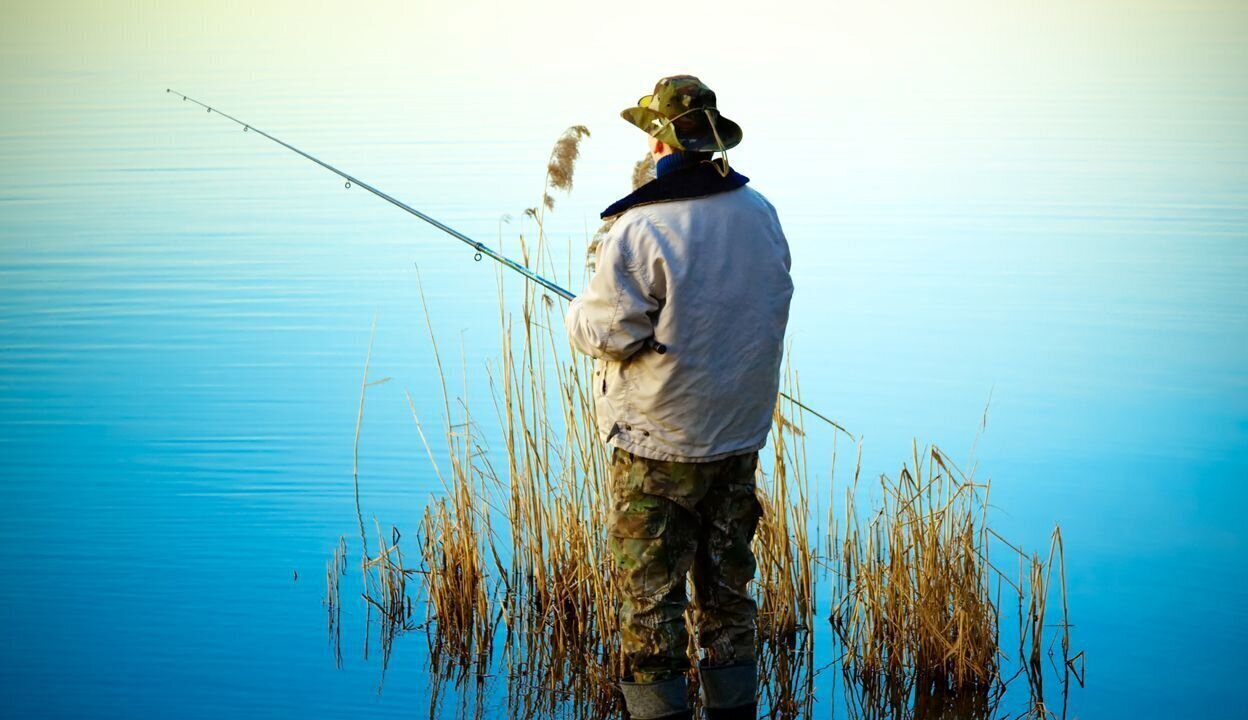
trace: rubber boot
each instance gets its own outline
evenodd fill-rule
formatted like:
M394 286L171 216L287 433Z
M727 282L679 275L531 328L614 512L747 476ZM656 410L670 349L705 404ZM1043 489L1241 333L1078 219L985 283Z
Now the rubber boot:
M755 660L747 662L721 666L700 667L699 672L703 697L703 704L706 709L707 720L756 720L757 712L756 696L757 686L757 666Z
M624 698L628 717L632 720L692 720L692 712L688 706L686 677L682 674L669 679L655 682L635 682L621 681L619 685Z

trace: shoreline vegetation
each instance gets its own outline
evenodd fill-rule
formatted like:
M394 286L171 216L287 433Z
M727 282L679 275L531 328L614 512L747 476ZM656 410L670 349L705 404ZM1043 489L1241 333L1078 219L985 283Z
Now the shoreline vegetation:
M769 445L760 456L759 497L765 511L755 539L760 713L775 718L813 718L817 683L835 685L832 716L844 709L848 718L932 720L1018 718L1065 719L1070 684L1083 684L1083 654L1072 651L1061 530L1055 526L1045 554L1027 552L992 531L988 517L990 483L963 473L942 449L917 445L894 479L882 475L873 486L861 478L861 440L848 482L837 479L836 433L855 439L836 425L828 481L840 504L820 509L805 451L812 413L801 403L797 372L786 365ZM605 531L610 458L594 427L589 359L571 353L560 329L566 303L527 283L517 317L500 302L501 358L488 372L503 454L491 453L464 395L451 394L426 304L424 310L441 386L445 467L441 466L409 393L406 398L417 433L445 492L428 503L416 533L418 560L405 559L398 527L367 529L359 498L358 443L367 389L390 379L370 380L371 335L361 388L353 473L361 549L362 604L365 610L365 660L375 633L383 683L396 639L420 631L428 643L430 716L537 718L623 718L623 704L614 685L621 667L618 640L618 595L613 583ZM549 162L540 204L524 212L537 226L533 243L520 236L520 261L536 271L556 275L543 226L556 190L570 192L580 143L590 132L575 125L558 138ZM327 565L325 601L332 654L341 668L342 580L348 573L348 541L341 536ZM831 653L832 661L816 667L816 624L830 623ZM654 176L648 156L633 169L634 188ZM588 243L590 268L608 223ZM690 674L691 703L698 700L696 673ZM505 285L501 267L496 278L501 301ZM1015 608L1013 623L1002 608Z

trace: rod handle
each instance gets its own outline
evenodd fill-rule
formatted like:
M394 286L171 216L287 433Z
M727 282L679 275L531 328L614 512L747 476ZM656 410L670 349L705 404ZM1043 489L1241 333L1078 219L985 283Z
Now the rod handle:
M653 338L650 338L647 342L647 346L656 353L661 355L667 353L667 346L664 344L659 342Z

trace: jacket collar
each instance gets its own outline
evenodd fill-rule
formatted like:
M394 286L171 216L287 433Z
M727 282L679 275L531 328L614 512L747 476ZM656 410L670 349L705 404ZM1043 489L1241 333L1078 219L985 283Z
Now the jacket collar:
M711 159L712 154L703 152L696 153L681 151L675 151L658 159L654 165L656 177L662 177L674 171L691 167L698 164L702 161Z
M605 219L618 215L633 207L648 204L704 197L740 188L750 181L747 177L731 169L725 178L708 161L689 163L681 163L673 167L669 165L660 168L662 172L657 177L611 205L600 214ZM664 157L660 163L668 159Z

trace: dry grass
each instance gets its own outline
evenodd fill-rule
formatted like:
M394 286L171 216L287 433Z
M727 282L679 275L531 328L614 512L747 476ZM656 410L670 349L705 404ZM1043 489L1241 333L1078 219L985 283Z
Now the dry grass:
M978 483L963 474L938 447L920 451L915 443L911 464L903 467L896 480L880 477L881 503L865 514L856 507L857 480L847 489L843 531L837 536L835 603L829 618L843 649L842 668L856 718L992 718L1000 716L1010 681L1002 675L1002 661L1010 656L1001 643L1000 598L1006 587L1017 597L1019 611L1018 674L1027 678L1029 701L1024 716L1038 719L1064 717L1070 674L1076 660L1070 657L1069 625L1066 619L1064 567L1060 530L1055 529L1048 558L1031 557L990 530L988 518L990 483ZM1055 592L1061 595L1062 696L1056 709L1045 704L1043 655L1045 644L1057 639L1045 624L1047 598ZM997 543L1019 556L1018 582L1007 577L990 561Z
M856 506L857 483L848 488L845 504L844 533L839 542L837 598L830 620L845 649L843 665L848 681L859 685L871 704L884 707L885 713L933 698L952 696L988 696L999 688L998 610L993 602L986 533L987 487L958 476L937 447L921 453L914 445L912 467L904 465L895 481L881 476L882 505L865 521Z
M1054 658L1046 600L1055 586L1062 591L1061 657L1063 674L1081 679L1082 654L1071 657L1059 531L1046 560L1020 552L1019 580L1006 579L989 561L988 486L965 477L940 449L917 449L895 480L880 477L880 502L864 506L858 500L861 450L839 514L828 508L825 554L817 555L812 490L806 457L808 408L801 404L796 375L786 369L785 392L778 399L769 453L760 468L759 495L765 511L755 539L760 709L773 718L808 718L814 716L816 573L821 566L832 574L830 616L851 718L991 718L1006 690L1001 664L1011 656L1000 645L1002 587L1019 596L1021 673L1029 687L1028 717L1059 717L1044 702L1045 653ZM439 468L409 396L415 427L446 492L426 508L419 533L435 712L443 677L476 678L478 699L487 678L505 675L508 718L569 717L591 719L618 717L622 706L614 684L623 668L618 642L619 601L605 535L609 474L608 454L594 427L589 360L571 353L561 330L564 302L527 284L515 316L500 302L502 358L489 374L502 437L498 471L490 464L464 396L453 404L431 327L430 333L442 388L448 473ZM540 205L524 214L537 225L529 241L519 238L525 265L551 273L544 224L550 190L570 188L580 133L574 127L557 142ZM374 609L388 622L399 616L407 629L410 609L396 530L387 545L378 528L379 555L364 564L380 600ZM501 657L494 659L495 632L502 635ZM506 283L501 268L498 281L501 301Z
M474 426L469 420L451 425L450 404L441 358L425 303L425 315L443 394L446 422L444 435L451 465L449 480L438 468L409 394L407 398L414 423L447 495L427 506L421 523L420 540L424 568L422 573L428 619L434 629L430 665L439 673L453 672L458 682L471 673L481 679L489 672L492 657L494 629L488 580L486 549L494 552L489 513L481 506L491 484L496 484L492 468L477 461L484 456L475 440Z
M776 408L770 446L772 453L769 472L760 477L760 500L763 505L763 518L757 531L753 547L757 562L755 592L759 609L757 628L761 703L777 718L810 717L813 712L815 585L816 557L810 539L809 486L806 479L804 413L795 403L780 398ZM786 389L789 396L798 398L800 393L790 374Z
M1083 686L1082 662L1083 652L1071 656L1069 618L1065 584L1064 549L1060 528L1054 528L1047 557L1043 561L1037 552L1028 557L1022 551L1007 544L1013 550L1018 553L1020 565L1018 591L1019 648L1020 674L1027 680L1028 706L1023 716L1037 720L1065 718L1071 679ZM1044 660L1047 656L1061 688L1061 697L1051 705L1044 692L1044 682L1047 675ZM1046 625L1049 597L1056 592L1061 600L1061 620L1054 626ZM1057 574L1057 587L1053 588L1055 567ZM1060 643L1060 659L1054 646ZM1056 627L1056 634L1048 632L1049 627Z
M432 645L431 663L443 673L454 671L460 676L470 671L482 676L489 671L493 644L493 629L490 616L490 600L479 535L472 507L465 507L462 494L458 493L449 500L441 499L427 507L421 525L421 554L426 564L422 573L428 617L435 623L437 642Z
M616 706L612 682L619 664L616 627L618 605L610 576L603 571L609 561L604 532L608 470L606 451L596 437L588 391L591 369L587 360L571 356L562 333L555 334L565 309L561 300L540 294L532 285L525 287L518 323L501 313L503 356L493 380L507 458L505 507L510 534L511 565L507 572L508 588L502 602L507 633L506 652L512 717L547 717L562 707L574 707L578 717L608 717ZM535 252L524 254L526 262L541 266L546 247L542 213L532 217L537 225Z

